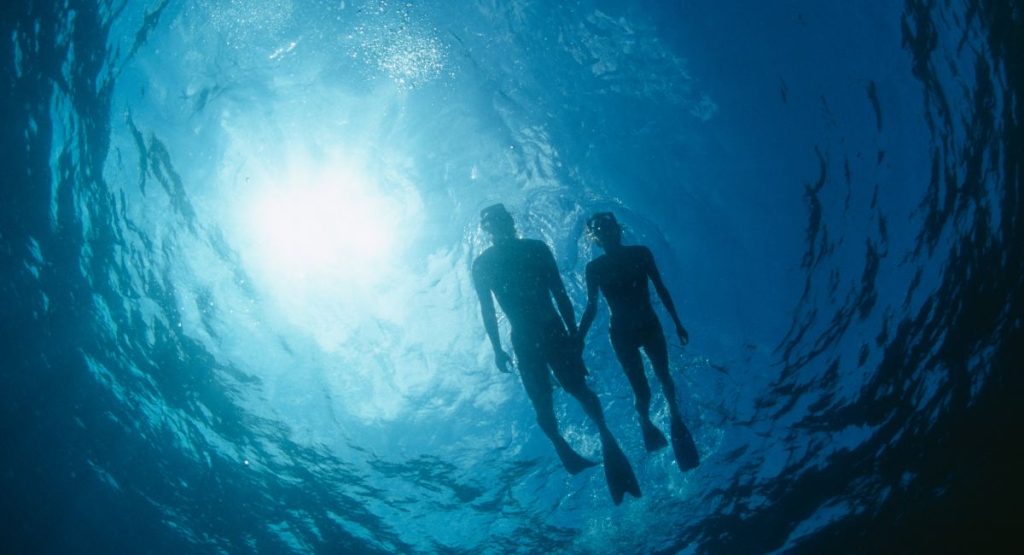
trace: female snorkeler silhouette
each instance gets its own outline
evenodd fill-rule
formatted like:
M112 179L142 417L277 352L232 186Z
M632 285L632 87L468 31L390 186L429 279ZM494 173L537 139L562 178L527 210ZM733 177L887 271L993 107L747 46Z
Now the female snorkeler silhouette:
M680 343L685 346L688 342L688 333L682 325L668 291L663 282L650 250L642 245L622 245L622 229L612 212L594 214L587 222L588 230L606 253L587 264L586 273L588 301L579 326L578 337L581 345L596 315L598 290L604 295L611 312L609 333L614 351L633 389L646 449L652 452L667 445L664 435L650 420L651 391L646 378L640 350L645 352L660 383L670 411L672 444L678 467L684 471L698 466L698 455L691 435L682 420L677 403L674 384L669 371L667 347L662 328L650 300L648 281L652 283L660 299L673 320Z

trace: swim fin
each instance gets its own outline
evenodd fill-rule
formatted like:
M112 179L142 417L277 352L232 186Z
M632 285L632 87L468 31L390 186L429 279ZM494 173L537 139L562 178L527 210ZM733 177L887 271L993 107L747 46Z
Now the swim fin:
M570 474L575 475L589 467L596 466L598 463L585 458L564 443L556 444L556 451L564 467Z
M699 465L699 456L691 434L680 418L673 418L671 424L671 441L677 464L681 471L686 471L695 468Z
M653 452L665 447L669 444L664 435L649 419L641 423L645 448L647 452Z
M641 497L639 485L627 458L613 438L608 437L602 441L602 446L606 479L614 504L620 505L624 496L627 492L637 498Z

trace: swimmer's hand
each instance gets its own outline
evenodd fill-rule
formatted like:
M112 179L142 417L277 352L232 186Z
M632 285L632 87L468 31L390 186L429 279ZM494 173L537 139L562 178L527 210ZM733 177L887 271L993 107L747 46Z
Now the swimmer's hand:
M495 350L495 364L499 370L504 373L511 373L510 367L512 363L511 358L504 350Z
M577 354L582 355L584 348L584 337L577 332L571 335L570 340L572 343L572 345Z
M677 331L677 335L682 346L686 346L688 344L689 340L688 332L686 330L681 324L677 324L676 331Z

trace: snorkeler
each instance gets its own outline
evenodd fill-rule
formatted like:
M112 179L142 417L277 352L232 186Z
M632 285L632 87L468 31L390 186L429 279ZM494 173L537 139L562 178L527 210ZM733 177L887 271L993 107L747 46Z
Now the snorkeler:
M598 398L585 382L587 372L574 339L576 332L575 315L550 249L541 241L518 238L513 219L502 204L495 204L481 211L481 228L491 236L493 244L475 260L471 274L480 302L484 326L495 353L495 364L501 372L509 372L510 356L502 349L492 293L511 324L512 343L522 384L533 405L541 429L552 442L563 465L569 473L576 474L596 463L585 458L572 449L559 432L554 409L549 367L565 391L577 399L600 432L606 479L614 502L618 506L626 492L640 498L639 486L627 459L606 424ZM552 303L552 296L557 306L557 313Z
M662 387L670 411L672 444L678 467L684 471L698 466L698 455L691 434L683 423L677 404L675 388L669 369L666 341L659 321L650 300L648 280L653 283L655 290L674 322L680 343L685 346L688 342L688 333L682 325L668 291L662 280L650 250L643 246L622 244L622 229L611 212L594 214L587 222L588 230L606 253L587 264L585 273L588 293L588 300L579 326L578 339L581 345L596 315L598 289L603 294L610 308L610 338L613 349L633 389L646 449L651 452L665 447L667 443L663 434L650 419L651 390L648 384L640 351L644 350Z

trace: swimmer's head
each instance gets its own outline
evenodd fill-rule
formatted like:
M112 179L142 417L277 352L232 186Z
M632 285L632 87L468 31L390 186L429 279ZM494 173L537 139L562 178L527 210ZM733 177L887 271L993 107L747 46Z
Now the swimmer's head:
M506 209L503 204L499 203L484 208L480 213L480 225L482 229L496 239L515 238L515 228L513 219L511 215Z
M587 224L587 229L591 236L595 238L602 246L607 246L617 244L621 242L622 227L611 212L601 212L595 214L588 219Z

